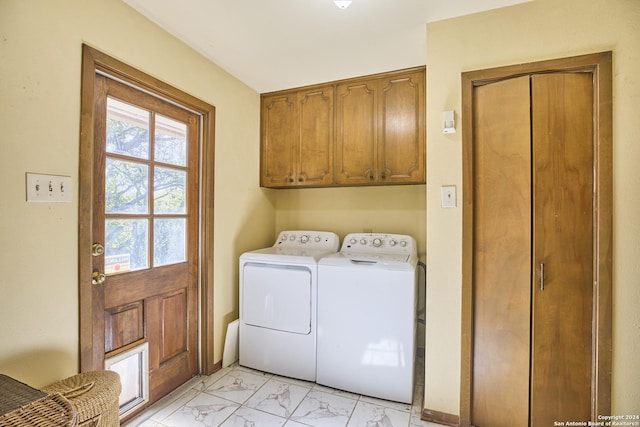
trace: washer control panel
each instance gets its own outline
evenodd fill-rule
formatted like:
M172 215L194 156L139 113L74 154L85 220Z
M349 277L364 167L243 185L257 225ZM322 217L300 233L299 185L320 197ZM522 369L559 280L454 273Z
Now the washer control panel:
M334 232L316 231L293 230L295 231L281 231L274 246L284 248L303 248L315 250L337 251L339 247L339 238Z
M347 235L343 241L341 252L375 254L394 254L411 255L416 256L417 252L417 246L414 238L408 235L372 233L352 233Z

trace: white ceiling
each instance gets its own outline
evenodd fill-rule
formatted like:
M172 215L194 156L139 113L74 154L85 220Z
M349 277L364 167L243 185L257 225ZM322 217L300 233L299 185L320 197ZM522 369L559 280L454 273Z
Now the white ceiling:
M387 71L426 64L426 23L444 19L525 2L530 0L356 0L346 9L340 9L329 0L122 0L126 3L246 84L260 93Z

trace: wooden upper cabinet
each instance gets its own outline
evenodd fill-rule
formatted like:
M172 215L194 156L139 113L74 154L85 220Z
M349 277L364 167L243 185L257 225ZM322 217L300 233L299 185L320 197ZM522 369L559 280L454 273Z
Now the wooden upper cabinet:
M261 139L261 186L268 187L327 186L333 182L333 86L317 88L262 96Z
M375 185L421 183L425 183L425 130L424 126L425 104L425 70L421 69L387 74L361 80L342 83L337 86L337 109L336 170L336 183L342 185Z
M333 182L334 128L334 87L324 87L319 89L305 91L298 94L298 99L300 123L300 138L298 158L298 184L308 186L327 186Z
M376 150L378 135L378 116L377 111L378 99L378 84L377 80L345 83L337 85L337 129L336 152L336 183L349 185L372 184L377 180L377 165L378 158Z
M297 140L298 118L297 93L293 93L271 96L262 98L261 129L262 136L261 153L261 186L273 187L295 185L294 178L295 174L294 163Z
M275 188L402 184L417 184L425 182L425 67L403 70L262 95L261 124L261 186Z
M425 183L425 128L424 124L425 116L425 72L416 72L412 74L382 79L379 83L379 122L380 120L377 151L378 155L378 180L384 183Z

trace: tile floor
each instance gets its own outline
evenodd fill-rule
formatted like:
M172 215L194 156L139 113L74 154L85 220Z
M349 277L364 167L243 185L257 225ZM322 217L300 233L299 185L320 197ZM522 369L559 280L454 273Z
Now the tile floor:
M236 364L223 369L208 377L196 377L123 426L130 427L185 427L189 426L254 427L302 427L306 426L323 427L435 427L440 425L420 420L423 392L423 357L416 357L416 387L413 405L387 401L333 389L313 383L278 376L242 367Z

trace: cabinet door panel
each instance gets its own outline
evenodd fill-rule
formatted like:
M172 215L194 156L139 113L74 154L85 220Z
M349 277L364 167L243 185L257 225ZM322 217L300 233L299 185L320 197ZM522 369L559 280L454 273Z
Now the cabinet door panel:
M326 87L311 91L300 95L299 105L300 113L300 146L298 162L299 166L297 179L300 184L307 185L330 185L333 181L333 153L334 127L333 102L334 92L332 87Z
M297 95L294 93L286 95L281 95L262 98L262 117L261 124L262 142L261 165L261 186L287 186L296 185L294 178L297 174L294 165L299 137L297 113Z
M552 425L555 420L589 420L591 411L591 384L593 272L593 76L587 73L557 73L532 76L532 100L534 163L534 267L539 270L540 264L544 263L544 291L538 273L533 293L532 398L531 426Z
M341 184L365 184L374 183L376 179L376 166L377 158L375 150L377 143L377 88L377 80L373 80L337 85L337 122L338 126L336 148L336 183Z
M380 165L378 178L383 183L391 183L424 182L424 112L425 100L424 81L425 77L424 73L411 73L413 74L393 78L383 79L381 83L379 112L380 116L380 131L378 155Z

